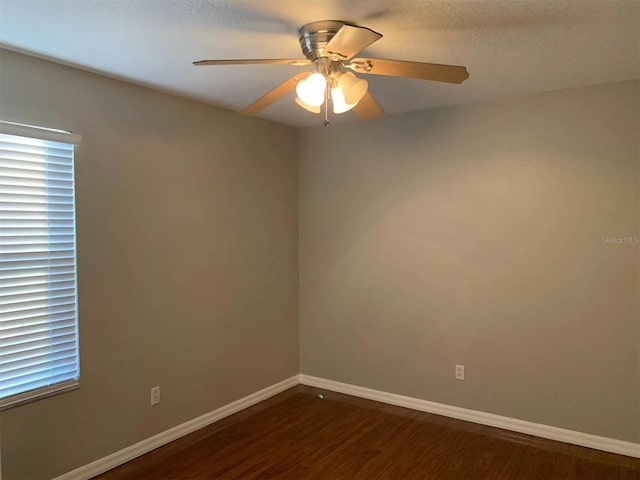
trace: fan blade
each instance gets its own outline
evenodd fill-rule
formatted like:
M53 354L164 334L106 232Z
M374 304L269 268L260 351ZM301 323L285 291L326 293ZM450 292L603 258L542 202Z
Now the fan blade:
M357 115L359 119L364 120L372 120L377 118L381 116L384 112L383 108L382 108L371 94L367 92L364 96L353 109L353 112Z
M247 115L254 115L260 112L287 94L295 90L297 83L303 80L314 72L305 72L295 75L276 87L272 90L261 97L240 112Z
M368 28L349 25L343 25L340 29L331 39L325 47L325 52L332 54L336 54L340 56L343 61L349 59L376 41L382 38L382 34L376 32Z
M379 75L414 78L418 79L454 83L460 84L470 76L465 67L461 66L446 65L374 58L358 58L351 61L348 67L357 72Z
M193 62L193 65L197 66L216 65L237 65L260 64L279 64L286 65L303 66L312 64L312 61L305 59L235 59L231 60L204 60Z

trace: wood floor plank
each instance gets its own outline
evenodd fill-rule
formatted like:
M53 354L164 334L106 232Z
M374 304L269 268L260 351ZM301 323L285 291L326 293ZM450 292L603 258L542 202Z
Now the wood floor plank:
M293 480L362 479L410 480L425 479L538 479L571 480L640 479L640 460L407 409L304 386L297 386L285 392L173 442L99 476L95 480L226 480L289 479Z

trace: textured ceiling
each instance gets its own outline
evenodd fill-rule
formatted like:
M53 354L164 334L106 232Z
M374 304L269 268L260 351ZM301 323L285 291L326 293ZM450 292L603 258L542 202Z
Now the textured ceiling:
M237 111L302 68L286 66L252 66L192 67L193 60L224 58L302 58L295 31L301 24L324 19L340 19L367 26L385 35L365 52L375 57L464 65L471 76L462 86L405 79L369 76L370 90L389 114L455 104L475 102L503 96L520 95L640 77L640 3L636 1L575 0L483 1L369 0L360 1L310 0L0 0L0 43L8 47L204 101ZM296 126L319 124L321 118L295 106L292 95L265 110L261 117ZM334 120L353 120L350 112Z

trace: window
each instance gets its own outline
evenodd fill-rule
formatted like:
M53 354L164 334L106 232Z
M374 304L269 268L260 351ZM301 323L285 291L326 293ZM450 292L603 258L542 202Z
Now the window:
M80 142L80 136L61 131L32 127L0 121L0 407L7 407L78 386L79 378L74 181L74 145Z

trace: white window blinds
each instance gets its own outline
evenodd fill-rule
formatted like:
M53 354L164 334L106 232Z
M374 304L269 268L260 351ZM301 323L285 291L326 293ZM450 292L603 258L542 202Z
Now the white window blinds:
M80 141L79 136L65 132L0 122L0 406L4 407L77 386L79 377L78 344L74 184L74 145Z

